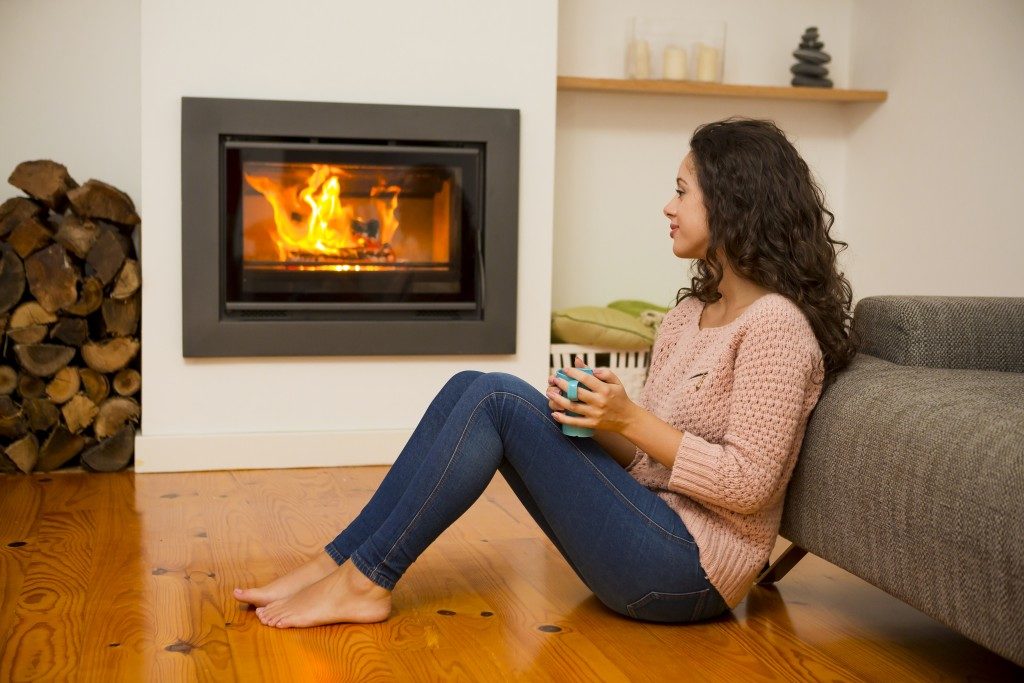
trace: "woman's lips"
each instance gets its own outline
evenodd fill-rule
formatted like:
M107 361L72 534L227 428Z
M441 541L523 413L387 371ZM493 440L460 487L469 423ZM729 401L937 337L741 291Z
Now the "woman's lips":
M674 237L675 234L678 229L678 227L679 226L670 224L670 237Z

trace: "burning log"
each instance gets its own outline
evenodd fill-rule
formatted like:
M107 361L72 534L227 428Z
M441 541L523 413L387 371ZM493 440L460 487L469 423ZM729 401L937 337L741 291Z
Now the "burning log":
M48 471L80 460L89 469L108 471L126 466L133 454L135 429L141 417L138 331L141 313L140 221L130 197L112 186L93 179L79 187L61 165L46 160L18 165L10 180L30 196L9 198L0 205L0 333L11 339L0 351L0 472Z

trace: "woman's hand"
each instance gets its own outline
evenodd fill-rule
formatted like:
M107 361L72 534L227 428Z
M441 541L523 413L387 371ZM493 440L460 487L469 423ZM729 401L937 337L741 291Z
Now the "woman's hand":
M564 368L563 371L571 377L579 380L578 397L580 401L572 402L558 391L567 392L568 382L553 375L548 378L549 387L547 394L554 419L562 424L621 433L635 416L639 407L629 399L623 386L615 374L605 368L595 369L594 376L577 369L586 366L581 357L575 356L575 368ZM578 414L582 417L570 417L565 414L567 410Z

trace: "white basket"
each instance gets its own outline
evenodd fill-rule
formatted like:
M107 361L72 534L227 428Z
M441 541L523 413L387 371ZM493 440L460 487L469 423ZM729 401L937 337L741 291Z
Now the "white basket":
M619 378L631 400L638 401L645 381L651 358L651 349L636 351L627 351L571 344L552 344L550 348L549 365L549 374L554 374L555 370L573 366L575 355L581 355L586 365L593 368L604 367L608 368Z

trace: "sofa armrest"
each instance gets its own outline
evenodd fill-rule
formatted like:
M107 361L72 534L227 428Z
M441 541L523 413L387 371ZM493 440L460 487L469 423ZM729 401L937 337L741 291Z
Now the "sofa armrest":
M858 301L854 314L854 327L862 342L861 351L899 365L957 369L969 369L1024 372L1024 297L886 296L873 296Z

